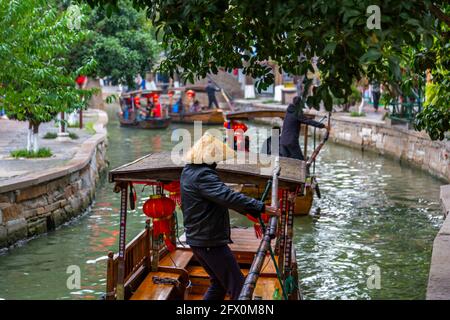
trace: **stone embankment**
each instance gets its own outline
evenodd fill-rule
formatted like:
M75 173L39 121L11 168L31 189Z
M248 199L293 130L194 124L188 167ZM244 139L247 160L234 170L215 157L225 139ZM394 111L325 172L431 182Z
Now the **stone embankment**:
M449 216L450 210L450 185L441 186L440 198L442 208L445 218L444 223L434 241L433 246L433 250L427 292L427 300L450 300L450 220Z
M64 164L54 168L41 170L37 166L35 172L9 179L0 181L0 248L9 247L19 241L53 230L60 225L83 213L93 201L100 172L107 166L105 158L106 148L106 126L108 118L105 112L96 109L99 118L94 126L96 133L81 144L71 160Z

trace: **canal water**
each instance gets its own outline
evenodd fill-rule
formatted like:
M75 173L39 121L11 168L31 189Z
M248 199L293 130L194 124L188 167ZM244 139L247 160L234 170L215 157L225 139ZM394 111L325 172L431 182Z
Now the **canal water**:
M295 241L301 288L305 299L424 299L426 290L433 241L442 223L438 200L440 181L423 172L379 155L328 143L320 154L317 164L317 173L323 198L315 202L311 216L295 218ZM117 251L119 220L119 195L112 192L112 187L104 176L97 190L95 203L85 215L61 227L55 231L38 237L0 255L0 299L99 299L104 292L106 280L106 256L109 251ZM166 131L151 131L120 128L113 110L109 111L108 137L109 143L107 154L111 169L154 151L170 150L173 144L170 140L170 130L181 126L173 125ZM137 210L129 214L127 235L129 240L143 229L146 218L139 209L146 199L147 191L138 190L139 205ZM70 276L79 268L81 276L81 288L71 288ZM247 220L238 214L232 214L232 225L252 226ZM192 130L190 126L183 127Z

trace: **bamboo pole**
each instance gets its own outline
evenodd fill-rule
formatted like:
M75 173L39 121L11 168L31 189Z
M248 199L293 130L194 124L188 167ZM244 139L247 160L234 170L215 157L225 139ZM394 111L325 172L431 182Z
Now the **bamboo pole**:
M121 193L120 226L119 245L118 268L118 275L116 288L117 300L124 300L125 261L126 236L126 229L127 207L127 191L128 185L123 183L120 187Z
M253 295L254 290L262 268L267 253L271 247L271 240L275 237L278 217L275 216L270 218L269 223L269 227L265 230L263 238L261 241L245 281L238 300L251 300ZM280 170L279 161L279 157L276 157L272 180L272 193L271 206L278 208L278 177Z

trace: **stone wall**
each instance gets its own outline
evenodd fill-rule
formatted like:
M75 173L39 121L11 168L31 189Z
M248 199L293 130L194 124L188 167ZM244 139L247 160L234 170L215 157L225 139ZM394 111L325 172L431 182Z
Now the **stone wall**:
M425 170L434 175L445 180L450 181L450 144L442 141L431 141L425 133L407 129L402 126L392 126L388 123L381 121L344 116L333 116L332 121L332 128L330 136L330 140L334 142L377 152L384 155L388 155L406 162Z
M107 122L106 112L99 111L99 120L95 126L97 133L83 143L73 159L65 166L6 181L0 185L0 248L8 247L19 241L53 230L60 225L81 214L93 201L100 172L106 167L105 155L106 151L106 130L104 126Z
M450 220L449 216L450 210L450 185L441 186L441 191L440 196L442 209L445 217L444 223L434 241L433 246L433 250L426 298L429 300L450 300Z

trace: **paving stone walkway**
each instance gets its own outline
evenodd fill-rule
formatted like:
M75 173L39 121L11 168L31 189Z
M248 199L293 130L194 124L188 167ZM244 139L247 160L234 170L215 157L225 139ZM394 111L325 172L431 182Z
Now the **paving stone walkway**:
M41 124L39 128L39 144L40 148L50 148L53 154L51 158L33 159L15 159L10 156L10 152L14 150L26 148L28 123L10 120L0 119L0 181L15 177L21 176L39 170L43 170L64 165L71 160L81 144L92 135L86 129L70 128L66 131L75 133L80 138L67 141L59 141L56 139L43 139L43 136L48 132L58 133L59 129L53 121L48 123ZM85 111L83 119L84 123L95 122L97 118L96 112Z

